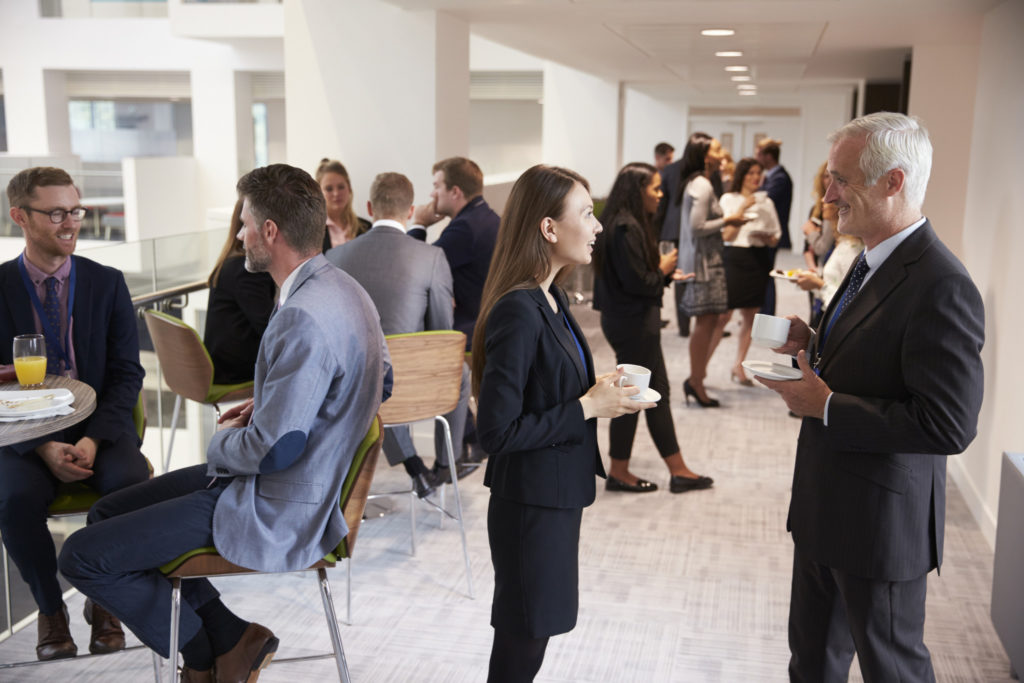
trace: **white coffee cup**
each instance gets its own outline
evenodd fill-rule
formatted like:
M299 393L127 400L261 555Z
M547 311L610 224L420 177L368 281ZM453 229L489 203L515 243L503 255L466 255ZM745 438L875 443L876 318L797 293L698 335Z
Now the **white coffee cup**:
M753 343L763 347L772 348L782 347L787 341L790 327L790 320L780 317L761 314L756 314L753 321L751 337Z
M628 386L635 386L639 388L641 393L645 392L649 386L651 375L650 370L642 366L631 364L621 364L617 366L617 370L621 370L623 373L617 381L619 387Z

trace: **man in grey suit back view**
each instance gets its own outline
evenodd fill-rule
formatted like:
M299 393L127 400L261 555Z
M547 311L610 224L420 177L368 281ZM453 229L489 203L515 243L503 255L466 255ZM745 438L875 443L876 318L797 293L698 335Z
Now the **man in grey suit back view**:
M328 251L325 257L354 278L367 292L377 308L384 334L394 334L453 329L453 282L450 268L443 249L407 237L404 223L412 217L414 189L407 177L398 173L382 173L376 177L371 187L368 211L374 221L372 228L366 234ZM444 459L443 431L435 430L435 461L433 469L428 471L416 452L408 428L385 430L384 453L392 467L401 462L412 479L415 490L421 498L429 494L442 481L450 481L450 472ZM464 365L459 404L446 417L451 427L452 444L462 444L469 393L468 368ZM467 465L459 466L459 476L471 471Z
M74 586L122 620L148 647L168 657L171 584L157 568L190 550L213 545L231 563L260 571L277 572L305 569L333 549L349 531L339 506L340 493L354 455L391 386L390 363L377 312L363 289L350 277L330 265L321 254L326 218L325 200L317 183L303 170L280 164L252 170L238 182L243 226L238 235L244 245L247 271L269 273L280 288L279 304L260 343L255 373L254 398L225 412L207 450L208 463L180 469L105 496L90 510L87 527L67 538L60 557L60 570ZM277 647L277 639L266 627L243 621L226 608L209 580L184 581L179 636L184 663L181 681L254 681Z

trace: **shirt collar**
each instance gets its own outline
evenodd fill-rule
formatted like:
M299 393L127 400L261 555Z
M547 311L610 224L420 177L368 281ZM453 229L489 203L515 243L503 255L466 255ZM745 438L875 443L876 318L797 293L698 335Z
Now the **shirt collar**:
M371 229L377 228L379 226L384 226L396 228L406 232L406 226L402 223L396 220L390 219L381 219L374 222Z
M281 286L278 301L278 307L283 306L289 294L291 289L294 285L299 272L302 268L312 258L308 259L298 264L288 276Z
M60 285L63 285L69 276L71 267L71 257L69 256L59 268L52 274L46 273L31 263L29 259L25 257L23 251L23 262L30 280L37 286L44 282L49 277L55 277Z
M876 271L885 261L899 245L920 227L924 224L926 218L923 217L914 223L886 239L871 249L865 249L864 253L866 261L872 272Z

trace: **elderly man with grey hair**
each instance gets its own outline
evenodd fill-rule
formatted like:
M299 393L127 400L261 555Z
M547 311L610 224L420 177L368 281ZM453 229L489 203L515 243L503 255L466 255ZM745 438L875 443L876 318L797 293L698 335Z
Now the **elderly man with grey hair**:
M982 300L966 269L938 238L921 209L931 166L932 146L921 122L901 114L880 113L858 118L832 134L827 167L833 181L824 199L838 206L838 232L862 238L865 246L814 331L793 315L788 342L776 351L796 355L802 377L795 381L760 380L779 393L791 410L803 417L797 452L788 522L795 546L789 628L791 681L845 681L855 651L866 682L935 681L929 652L923 641L927 574L942 561L947 456L962 452L975 436L983 391L984 314Z

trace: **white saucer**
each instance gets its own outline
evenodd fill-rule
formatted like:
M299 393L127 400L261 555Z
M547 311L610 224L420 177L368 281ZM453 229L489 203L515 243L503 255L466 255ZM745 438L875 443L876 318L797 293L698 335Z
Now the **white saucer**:
M648 389L630 397L633 400L648 402L658 402L661 398L661 394L654 389L648 388Z
M802 378L803 374L801 370L777 363L755 360L747 360L742 363L742 366L757 376L773 380L798 380Z

